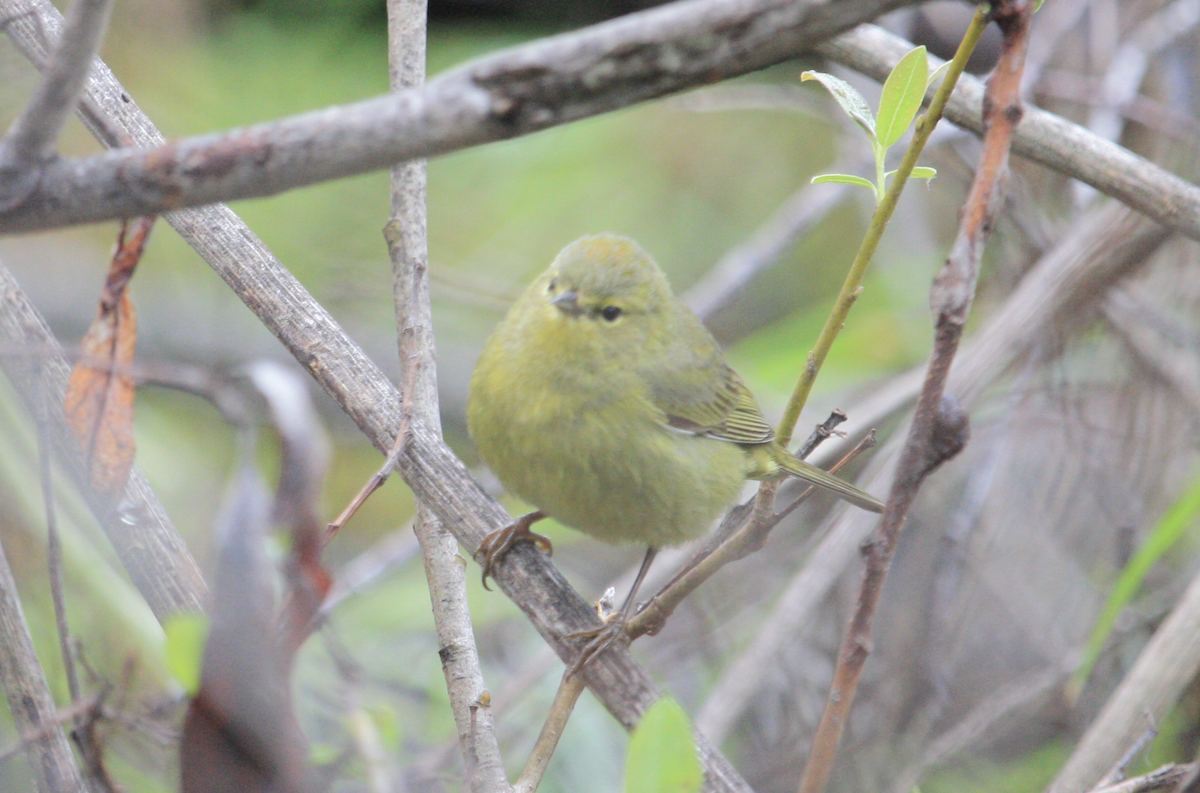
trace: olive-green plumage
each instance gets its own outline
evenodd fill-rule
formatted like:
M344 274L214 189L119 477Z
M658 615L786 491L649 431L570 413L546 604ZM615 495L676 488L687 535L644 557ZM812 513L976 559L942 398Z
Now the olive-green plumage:
M673 294L663 273L646 252L628 238L605 234L582 238L567 246L519 298L487 342L472 379L468 407L469 427L483 457L507 489L556 519L607 542L638 541L657 547L678 544L701 534L736 497L747 479L803 478L864 508L879 511L883 506L868 494L792 456L778 443L748 389L726 362L712 335Z

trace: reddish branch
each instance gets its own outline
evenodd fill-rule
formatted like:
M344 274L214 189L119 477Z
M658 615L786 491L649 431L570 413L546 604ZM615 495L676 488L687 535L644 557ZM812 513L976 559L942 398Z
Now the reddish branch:
M1003 193L1012 136L1023 114L1020 87L1032 9L1027 0L1005 0L993 6L992 17L1004 33L1001 59L989 80L984 102L985 132L983 154L961 218L959 232L948 259L935 280L930 297L936 318L934 350L878 533L864 548L865 569L858 599L838 657L829 698L817 731L799 793L822 793L833 769L838 743L852 705L862 670L871 649L872 627L882 588L903 524L919 488L929 474L964 448L969 434L969 421L953 396L945 393L946 381L963 332L975 292L981 254Z

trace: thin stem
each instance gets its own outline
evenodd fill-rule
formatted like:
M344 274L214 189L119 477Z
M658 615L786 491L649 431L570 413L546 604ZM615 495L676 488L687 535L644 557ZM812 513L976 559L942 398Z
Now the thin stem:
M986 135L983 154L962 213L959 230L948 259L934 280L930 298L935 317L934 346L922 391L898 464L886 507L876 537L862 548L866 565L855 608L840 649L828 700L814 739L799 788L800 793L823 793L832 773L840 737L851 710L862 671L871 648L873 623L885 580L906 516L925 478L964 447L970 434L967 415L945 388L974 297L983 247L1004 195L1004 181L1013 134L1023 112L1020 95L1020 81L1032 11L1028 0L1014 0L993 5L986 13L981 5L946 79L948 83L958 74L984 23L994 18L1004 34L1000 61L988 83ZM931 129L932 111L918 122L918 135ZM901 173L912 164L907 155Z
M806 403L817 375L861 290L863 278L901 193L958 80L988 21L985 7L980 5L927 112L918 118L915 132L896 174L879 202L864 238L823 328L803 370L781 420L777 435L780 443L788 446L801 412ZM882 158L877 157L877 172L880 186L884 182Z
M524 769L513 787L514 793L533 793L538 788L575 705L585 686L582 675L566 673L563 676L545 722Z
M740 523L745 511L732 511L728 517L742 525L725 542L715 548L702 550L684 568L627 623L627 633L632 639L644 634L655 634L684 599L725 565L743 558L762 547L770 531L817 489L811 485L779 513L772 513L776 483L767 483L756 496L750 516L745 522ZM829 470L835 473L864 451L876 445L873 431Z

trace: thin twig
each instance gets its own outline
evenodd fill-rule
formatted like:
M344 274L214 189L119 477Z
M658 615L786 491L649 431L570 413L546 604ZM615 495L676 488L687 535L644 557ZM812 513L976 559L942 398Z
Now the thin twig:
M1158 790L1172 790L1196 771L1196 763L1182 764L1170 763L1141 776L1133 778L1108 786L1095 788L1089 793L1147 793Z
M1159 731L1154 722L1152 715L1147 712L1146 717L1149 724L1143 731L1129 746L1097 784L1096 787L1103 788L1118 784L1126 779L1125 772L1127 768L1134 760L1158 735Z
M24 735L15 743L0 750L0 765L6 762L28 748L32 744L45 739L50 736L52 732L68 722L73 722L79 717L89 711L97 708L103 700L104 692L99 692L87 698L76 701L71 705L57 712L52 719L44 723L40 729Z
M707 544L701 548L676 576L641 609L627 625L627 633L632 639L647 633L655 635L682 601L725 565L741 559L762 548L770 532L777 524L817 490L816 486L809 486L779 513L772 512L775 489L771 488L765 497L761 489L753 501L746 519L746 504L729 512L717 533L719 537L727 527L737 528L725 541L711 549ZM836 472L860 454L876 444L873 431L832 467L830 472Z
M382 487L393 472L400 457L405 451L410 437L409 432L418 372L422 364L421 356L410 355L400 386L403 397L400 423L392 446L387 454L384 462L372 477L368 480L337 517L327 526L324 541L328 543L375 491Z
M941 117L944 109L985 27L982 7L977 13L926 112L918 118L915 131L903 158L877 207L828 317L812 349L783 414L777 434L780 443L787 446L819 371L862 288L862 281L905 185L925 145Z
M519 778L513 787L514 793L534 793L540 784L547 767L575 705L584 688L583 680L581 675L564 674L536 743Z
M46 394L40 402L36 419L40 477L47 528L47 566L58 637L68 684L68 691L72 702L78 702L81 697L79 678L75 664L65 606L61 542L57 525L53 491L47 409L51 397Z
M832 773L838 743L856 694L860 674L870 651L873 620L901 528L919 488L928 474L963 449L969 432L967 417L953 398L945 394L945 386L973 301L982 251L994 216L1001 205L1011 139L1022 114L1020 82L1032 9L1031 4L1018 0L992 5L988 14L1001 28L1003 39L1000 61L988 83L988 118L981 161L962 215L958 236L946 263L934 281L930 299L936 317L934 349L922 393L899 462L877 537L863 549L866 565L858 600L839 653L830 694L815 736L799 789L801 793L823 793Z
M103 38L112 4L111 0L75 0L53 53L43 68L42 80L27 105L0 143L0 174L4 175L3 193L0 197L0 205L10 205L21 200L37 180L37 166L52 155L60 132L75 107Z

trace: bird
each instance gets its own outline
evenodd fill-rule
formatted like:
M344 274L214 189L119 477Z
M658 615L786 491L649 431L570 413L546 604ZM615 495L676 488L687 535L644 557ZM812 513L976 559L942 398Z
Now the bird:
M627 237L605 233L585 236L567 245L515 302L487 340L471 379L467 409L469 431L481 456L507 490L537 509L486 536L478 551L485 585L496 565L515 542L532 542L550 554L550 540L531 531L533 524L547 516L607 543L636 542L649 546L638 575L620 611L599 631L582 632L595 640L579 656L585 664L621 634L639 588L659 548L677 545L701 535L737 497L746 481L799 478L869 511L882 512L883 504L868 493L792 455L779 442L748 387L727 362L717 342L695 314L675 296L663 271L643 248Z

